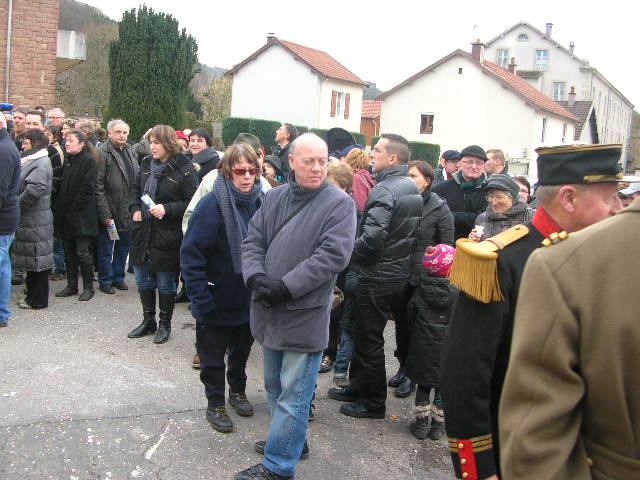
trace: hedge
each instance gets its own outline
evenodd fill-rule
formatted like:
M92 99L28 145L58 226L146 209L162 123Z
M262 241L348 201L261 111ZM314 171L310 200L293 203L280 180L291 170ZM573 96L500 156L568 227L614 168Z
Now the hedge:
M373 136L371 142L371 147L374 147L380 138L380 136Z
M228 117L223 119L222 126L222 137L224 145L227 146L231 145L239 133L244 132L249 132L249 127L251 119L247 118L233 117Z
M354 137L356 141L356 143L361 145L366 146L366 141L367 137L366 134L364 134L356 132L350 132Z
M438 164L439 160L440 149L440 145L436 144L432 144L423 142L418 142L410 141L409 143L411 151L411 160L424 160L428 162L432 167L436 168Z

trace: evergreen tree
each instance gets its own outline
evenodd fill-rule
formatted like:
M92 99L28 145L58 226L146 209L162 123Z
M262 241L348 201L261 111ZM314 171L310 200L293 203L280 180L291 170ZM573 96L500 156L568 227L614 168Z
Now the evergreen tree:
M111 44L109 53L110 81L111 88L108 114L108 118L123 118L130 126L132 139L139 139L148 128L160 123L170 125L177 129L185 128L184 117L191 93L189 85L197 66L197 45L193 37L187 34L185 29L179 30L177 21L170 15L156 12L145 6L124 13L119 25L119 40Z

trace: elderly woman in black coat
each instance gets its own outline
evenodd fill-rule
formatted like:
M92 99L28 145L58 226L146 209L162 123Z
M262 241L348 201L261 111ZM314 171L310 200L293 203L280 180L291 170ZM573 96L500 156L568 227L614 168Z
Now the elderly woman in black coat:
M18 198L20 209L20 220L11 249L11 261L13 268L26 272L26 281L27 293L24 301L19 302L19 307L25 309L47 308L49 291L48 274L53 265L53 216L50 203L53 175L52 165L47 153L48 137L38 129L29 129L23 135L23 151L21 155L21 171Z
M156 332L154 343L165 343L169 338L177 288L176 278L179 267L179 255L182 238L181 224L183 215L198 186L198 178L190 161L184 156L175 131L171 126L157 125L151 131L149 136L151 155L143 159L131 190L131 200L129 208L133 220L131 235L130 261L133 265L143 311L143 322L128 334L128 338L138 338ZM155 321L156 303L156 288L159 293L159 328Z
M78 266L82 273L83 291L79 297L80 302L89 300L94 296L93 279L93 256L91 252L92 239L98 235L98 221L95 191L97 170L96 163L97 155L94 148L81 130L71 129L65 133L66 158L63 169L59 192L56 197L54 208L54 221L56 237L63 238L65 262L67 273L67 287L56 293L56 297L66 297L78 294Z

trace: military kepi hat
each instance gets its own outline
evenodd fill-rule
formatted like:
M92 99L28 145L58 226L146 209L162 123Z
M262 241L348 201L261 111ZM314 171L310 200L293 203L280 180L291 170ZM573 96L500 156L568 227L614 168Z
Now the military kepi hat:
M623 146L619 144L596 144L594 145L567 145L537 148L538 185L589 184L607 182L620 182L624 180L619 164Z

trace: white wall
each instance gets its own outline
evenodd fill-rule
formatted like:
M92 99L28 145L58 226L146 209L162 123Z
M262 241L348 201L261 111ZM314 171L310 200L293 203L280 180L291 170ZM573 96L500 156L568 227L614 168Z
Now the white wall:
M279 46L273 45L254 60L249 62L233 75L231 110L231 116L272 120L312 127L316 126L320 82L319 78L306 64L295 60L292 55Z
M363 88L358 85L333 79L325 79L321 84L317 122L318 128L327 129L335 127L340 127L352 132L359 132L362 107ZM343 112L340 116L331 117L332 91L336 91L350 94L349 118L345 120Z
M566 95L571 86L575 86L577 95L576 100L592 100L596 109L596 116L598 123L599 143L621 143L626 146L628 144L633 106L608 85L598 74L589 69L580 69L585 66L577 58L573 58L568 52L556 47L552 42L536 33L527 26L516 28L494 43L485 50L485 59L497 63L497 49L509 49L509 58L516 57L517 70L534 70L536 49L547 49L549 53L549 60L548 71L543 74L539 88L544 94L553 99L553 82L566 82ZM526 33L529 37L529 41L520 41L516 38L522 33Z
M422 76L411 84L391 94L383 100L381 119L381 133L399 133L409 140L440 144L441 152L450 149L460 150L471 144L477 144L486 149L501 148L510 159L536 160L534 149L541 144L542 115L513 92L505 88L492 76L483 72L476 63L458 55L439 67L432 72ZM573 143L573 129L572 120L555 118L550 114L544 114L552 119L548 120L547 144L559 144L562 131L562 123L569 123L566 143ZM419 134L422 113L434 115L434 134ZM548 143L551 139L557 143ZM457 73L462 67L462 74Z

